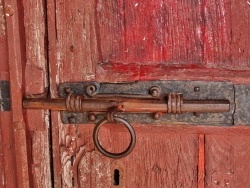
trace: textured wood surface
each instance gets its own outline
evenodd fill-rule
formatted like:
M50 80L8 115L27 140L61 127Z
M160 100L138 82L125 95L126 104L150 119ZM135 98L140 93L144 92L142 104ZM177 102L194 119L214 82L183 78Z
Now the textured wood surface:
M117 1L82 1L78 0L74 1L47 1L49 46L50 85L51 97L57 97L57 85L62 82L94 80L106 82L114 82L144 80L208 80L231 81L237 83L248 83L250 75L249 54L249 29L248 25L249 5L246 1L226 0L183 1L167 0L145 1L141 0ZM222 127L204 127L180 126L158 127L154 126L144 127L136 127L138 135L138 142L134 152L129 156L121 160L111 161L95 151L91 140L93 125L63 125L60 121L60 116L58 112L52 112L52 119L53 157L55 187L85 186L96 187L112 187L114 169L121 168L121 186L128 187L149 187L153 185L165 186L190 187L209 185L213 167L213 161L216 155L210 151L213 146L212 138L218 138L217 142L223 145L227 143L232 147L226 134L235 137L243 135L247 138L249 134L249 128L245 127L226 128ZM122 130L106 129L107 138L103 141L108 148L119 149L124 148L126 138ZM225 155L223 151L218 157ZM119 138L123 138L122 142Z
M198 149L199 147L198 152L199 157L198 166L198 188L204 188L205 186L205 180L204 182L205 176L205 135L203 134L199 134L199 144Z
M236 83L241 84L248 84L249 80L250 70L232 70L221 68L206 68L201 66L191 65L172 65L170 66L165 63L156 64L156 65L152 64L148 64L142 65L137 63L123 64L118 64L104 63L97 65L97 71L96 80L100 82L121 82L139 80L197 80L212 81L210 80L217 81L227 81Z
M17 185L16 163L15 154L15 141L13 137L12 118L12 113L8 111L9 112L4 112L0 111L0 176L2 181L0 181L0 187L16 187ZM0 80L9 80L9 78L8 54L7 37L6 24L4 8L3 2L4 1L0 0L0 55L1 59L0 66Z
M14 139L15 151L15 159L16 169L15 173L17 177L17 185L20 187L30 187L31 174L29 169L29 165L28 158L29 147L27 143L27 136L25 120L24 120L22 107L23 85L23 81L24 75L22 74L23 68L25 61L25 52L24 33L24 25L22 17L23 15L22 2L20 1L10 0L12 1L4 2L5 6L9 6L9 12L7 12L6 23L6 33L8 37L7 43L8 47L8 59L10 82L11 103L12 111L11 117L12 137ZM12 176L15 182L14 175L13 177Z
M248 44L249 36L248 18L249 10L249 4L244 0L237 1L233 0L219 1L178 1L168 0L146 1L131 0L129 1L98 1L97 6L97 22L98 46L101 46L99 52L101 57L97 66L97 72L96 79L104 81L106 77L109 81L123 81L137 79L178 79L227 80L239 83L247 83L250 75L249 70L250 66L249 61L249 48Z
M137 140L136 147L130 155L124 158L119 160L122 167L118 167L116 168L125 174L122 174L124 183L124 187L181 187L185 185L185 187L197 187L197 178L198 154L197 150L198 146L198 139L197 135L169 134L165 132L161 133L154 133L154 131L135 130L137 134ZM110 140L114 152L118 152L120 150L124 150L128 144L126 142L125 131L118 131L114 128L112 128Z
M11 0L4 2L0 0L0 52L1 58L0 79L10 80L11 88L12 112L0 112L0 165L1 186L12 187L32 187L56 187L114 187L114 169L120 170L120 187L202 187L206 186L211 187L249 187L250 183L248 179L250 170L248 161L250 152L248 148L250 140L248 127L199 127L171 125L166 127L134 125L137 133L137 144L135 150L128 157L118 160L108 159L95 150L92 140L93 125L62 125L59 112L51 112L51 119L48 111L22 111L22 96L33 98L57 97L57 85L62 82L93 80L111 82L146 80L210 80L231 81L237 83L250 83L249 14L249 2L242 0L206 0L202 1L192 0L188 1L164 0L147 1L143 0L113 1L77 0L73 2L68 0L55 1L51 0L29 0L25 1ZM127 137L124 129L107 126L103 131L102 144L113 151L121 151L127 144ZM4 6L8 6L6 24L4 13ZM53 155L53 179L51 173ZM52 152L49 148L53 142Z
M25 81L25 96L29 98L44 98L48 97L48 88L49 84L48 82L47 49L46 13L45 4L45 0L29 0L27 1L23 1L24 11L25 40L26 48L26 63L23 71L25 76L24 83ZM29 154L31 159L30 166L32 174L32 179L33 187L51 187L52 185L51 169L50 136L50 131L51 129L49 119L50 113L45 110L26 110L26 121L28 129L27 133L29 134L30 152Z
M250 174L250 166L249 162L250 152L249 146L250 140L250 136L236 136L216 135L210 135L205 137L206 143L205 149L206 153L206 174L205 181L207 187L250 187L250 182L249 178Z
M50 85L51 97L58 97L57 92L57 85L61 82L91 80L95 78L95 64L98 59L98 53L95 22L95 1L82 1L78 0L71 3L68 1L49 1L47 5L48 9L48 22L50 58L50 76L51 80ZM71 172L71 158L77 155L77 153L72 154L64 151L66 138L71 137L67 132L67 125L63 125L60 120L60 115L57 111L52 114L52 131L54 159L54 178L55 187L71 187L76 180L73 181L73 175Z

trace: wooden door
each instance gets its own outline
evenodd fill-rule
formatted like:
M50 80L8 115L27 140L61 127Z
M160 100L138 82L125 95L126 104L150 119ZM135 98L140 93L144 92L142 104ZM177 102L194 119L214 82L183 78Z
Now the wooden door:
M250 80L249 14L250 6L247 1L239 0L127 0L77 0L73 1L31 0L23 1L11 0L3 6L10 6L7 10L7 35L0 33L3 36L7 36L9 68L12 98L12 118L14 129L15 152L23 155L16 157L17 181L20 186L29 187L106 187L250 187L250 165L248 161L249 155L250 129L246 126L235 125L231 127L179 125L172 124L162 125L133 125L137 135L137 144L132 153L125 158L114 160L101 155L95 148L92 141L93 124L62 124L59 112L44 110L30 110L22 111L22 98L58 98L58 84L65 82L97 81L102 82L130 82L142 80L188 80L225 81L237 84L249 84ZM104 129L103 144L118 150L123 149L127 143L127 136L123 129L116 129L111 126ZM115 175L119 169L119 186Z

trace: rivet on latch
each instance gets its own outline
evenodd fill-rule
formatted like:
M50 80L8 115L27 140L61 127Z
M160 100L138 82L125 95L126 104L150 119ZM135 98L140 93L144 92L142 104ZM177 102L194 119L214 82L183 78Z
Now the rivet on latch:
M196 117L199 117L199 113L195 112L192 114Z
M88 117L89 119L89 121L95 121L96 119L96 115L94 113L90 113Z
M93 96L97 93L97 89L95 85L93 84L89 85L86 87L86 92L88 96Z
M154 117L155 120L159 120L161 118L162 114L160 113L155 113L153 117Z
M159 87L155 86L154 86L150 88L149 93L152 97L158 97L160 95L161 89Z
M69 123L76 123L76 121L75 117L69 117L68 119Z
M194 91L197 92L201 91L200 90L200 87L194 87Z

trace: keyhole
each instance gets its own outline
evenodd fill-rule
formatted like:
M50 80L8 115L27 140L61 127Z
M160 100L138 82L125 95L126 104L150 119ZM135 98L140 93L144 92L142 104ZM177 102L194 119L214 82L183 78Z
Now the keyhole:
M118 186L120 182L120 171L117 169L115 169L114 172L114 180L113 185Z

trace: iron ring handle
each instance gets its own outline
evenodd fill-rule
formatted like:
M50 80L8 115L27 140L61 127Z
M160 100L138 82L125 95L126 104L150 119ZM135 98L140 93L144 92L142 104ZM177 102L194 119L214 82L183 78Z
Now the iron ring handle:
M98 136L99 131L102 125L103 125L109 121L106 118L97 123L97 124L94 129L93 134L93 140L96 147L99 152L108 157L113 158L121 158L126 156L131 153L133 149L135 146L136 140L136 136L135 132L133 128L125 119L118 117L114 117L114 119L116 122L120 122L124 124L124 125L128 130L130 134L131 140L129 145L127 149L124 151L120 153L113 153L109 152L102 147L99 141Z

